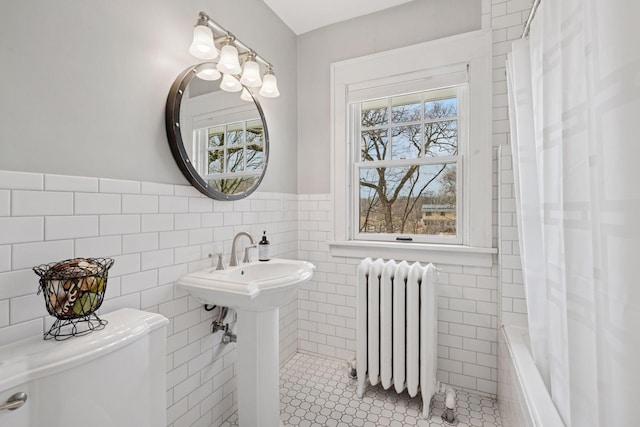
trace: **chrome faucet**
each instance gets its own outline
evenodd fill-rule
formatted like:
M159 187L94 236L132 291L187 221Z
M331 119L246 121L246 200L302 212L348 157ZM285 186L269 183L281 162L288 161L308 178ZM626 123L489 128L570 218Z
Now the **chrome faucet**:
M246 232L242 231L237 233L233 240L230 259L229 266L237 266L238 264L236 249L237 242L240 237L245 236L249 238L251 245L255 245L256 244L252 236ZM248 262L248 252L249 251L245 250L245 257L244 262Z

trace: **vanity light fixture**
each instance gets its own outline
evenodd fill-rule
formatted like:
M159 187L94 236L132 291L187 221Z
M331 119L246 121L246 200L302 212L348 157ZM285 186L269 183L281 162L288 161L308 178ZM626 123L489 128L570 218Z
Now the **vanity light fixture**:
M237 78L230 74L223 74L222 80L220 84L220 89L229 92L240 92L243 88Z
M273 98L278 97L280 94L277 85L277 79L271 67L268 67L263 79L263 83L259 93L262 97Z
M244 86L249 87L260 87L262 84L262 79L260 75L260 69L258 64L255 60L255 53L251 52L249 57L244 64L242 76L240 81Z
M202 16L200 16L194 28L193 41L189 48L189 52L194 56L200 59L207 60L215 59L219 53L215 45L213 38L213 33L207 24L206 19Z
M239 62L238 49L234 46L229 43L233 40L229 37L227 37L222 48L219 60L217 66L218 71L227 74L240 74L242 69Z
M212 62L212 67L201 68L196 76L205 80L216 80L222 77L222 81L220 86L222 90L233 92L242 90L242 86L249 88L260 88L259 93L263 97L273 98L279 96L276 77L274 73L272 64L267 61L225 29L215 22L205 12L200 12L194 30L193 41L189 49L190 53L198 59L209 60L219 57L217 64ZM266 71L261 79L261 65ZM243 91L244 100L252 96L248 93L246 97ZM221 47L220 53L216 46L217 42Z
M197 77L203 80L212 81L218 80L221 76L221 74L216 68L216 64L212 63L204 63L205 67L201 68L197 73Z

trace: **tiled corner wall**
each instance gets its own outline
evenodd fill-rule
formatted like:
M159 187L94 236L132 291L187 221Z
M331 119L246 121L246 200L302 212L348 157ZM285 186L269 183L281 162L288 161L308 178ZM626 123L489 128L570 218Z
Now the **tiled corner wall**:
M483 393L495 397L497 376L497 327L498 275L497 266L484 268L440 264L439 282L438 363L438 380L464 390ZM356 325L356 269L360 259L331 256L327 245L331 223L331 208L330 195L299 195L299 257L315 263L318 268L311 281L303 285L298 296L299 338L299 350L346 360L355 355Z
M499 151L500 177L500 234L499 239L500 245L499 249L501 269L500 273L501 309L500 314L502 323L521 326L527 326L527 311L520 255L514 187L511 146L502 146Z
M482 26L486 29L488 17L490 16L490 26L492 30L493 50L492 78L493 96L493 177L493 227L494 247L498 247L499 225L499 216L498 201L500 188L499 177L499 156L498 151L499 147L509 144L509 133L508 102L506 76L506 57L511 48L512 41L520 37L531 6L531 0L482 0Z
M481 29L491 28L491 12L492 0L481 0Z
M497 210L498 220L498 243L500 258L500 319L502 323L527 325L526 310L519 249L512 164L509 136L508 103L506 76L506 58L511 49L512 41L520 38L531 7L531 0L491 0L491 25L493 32L493 125L495 157L494 179L496 183L494 197L499 199Z
M242 201L217 202L203 196L190 186L54 175L0 171L0 345L42 333L52 322L45 309L42 295L37 295L37 277L30 268L36 265L76 257L112 257L116 261L110 272L102 313L128 307L161 313L170 319L167 341L167 417L169 426L217 426L236 410L236 359L235 344L221 345L222 332L210 334L210 325L215 312L209 312L173 283L185 273L209 266L208 253L223 251L228 261L233 236L239 231L248 231L256 237L267 229L274 256L297 257L297 195L259 192ZM297 302L294 300L280 310L280 354L283 363L297 352Z

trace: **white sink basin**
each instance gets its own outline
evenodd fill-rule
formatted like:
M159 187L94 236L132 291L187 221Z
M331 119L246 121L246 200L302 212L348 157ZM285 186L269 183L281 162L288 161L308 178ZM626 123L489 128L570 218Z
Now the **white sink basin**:
M189 292L195 299L204 304L212 304L248 310L262 310L283 305L295 293L296 285L306 281L312 277L315 266L307 261L280 259L273 259L265 262L258 261L228 268L224 270L216 270L212 267L189 274L178 280L178 284Z
M210 268L189 274L178 280L178 285L185 289L201 303L230 307L237 311L238 397L239 426L264 427L281 427L279 413L279 307L287 303L294 294L298 285L308 280L312 277L315 266L309 262L283 259L273 259L265 262L252 262L221 270Z

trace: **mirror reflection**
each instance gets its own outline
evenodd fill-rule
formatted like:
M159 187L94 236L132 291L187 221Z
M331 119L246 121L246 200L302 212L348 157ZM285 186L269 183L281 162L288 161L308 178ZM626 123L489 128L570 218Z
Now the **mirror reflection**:
M249 95L249 102L241 98L238 92L227 92L219 88L220 82L205 80L195 77L196 68L183 76L184 89L172 88L171 95L181 98L179 104L175 98L173 106L179 106L179 115L174 110L173 115L179 117L179 125L173 126L175 143L182 146L172 147L172 152L180 154L178 161L182 163L181 168L193 185L205 194L216 199L231 200L245 197L256 189L265 173L268 157L268 135L263 114L259 102ZM171 103L169 98L167 114ZM169 134L170 145L173 139Z

